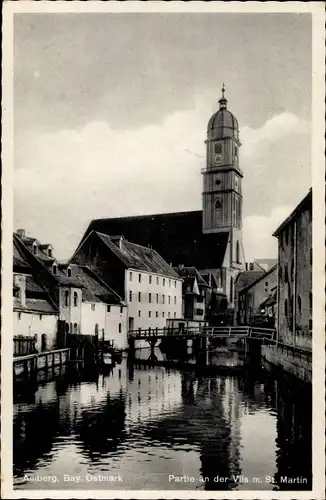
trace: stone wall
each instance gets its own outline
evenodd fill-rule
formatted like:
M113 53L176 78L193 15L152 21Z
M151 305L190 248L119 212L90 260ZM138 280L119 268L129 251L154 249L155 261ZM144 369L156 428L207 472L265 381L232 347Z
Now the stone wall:
M280 346L274 345L269 346L263 345L261 348L261 354L264 359L270 363L281 368L285 371L302 380L311 384L312 380L312 364L307 357L303 355L300 357L300 353L294 354L290 351L281 348Z

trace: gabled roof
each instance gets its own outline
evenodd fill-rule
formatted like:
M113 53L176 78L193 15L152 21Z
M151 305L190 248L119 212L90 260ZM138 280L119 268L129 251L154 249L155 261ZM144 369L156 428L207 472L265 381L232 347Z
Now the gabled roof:
M41 266L41 271L43 272L43 276L48 276L52 283L55 282L60 285L79 287L81 286L77 281L72 278L68 278L59 268L57 274L53 274L44 263L43 259L39 258L39 256L34 254L27 245L24 244L24 240L27 238L22 238L16 234L14 234L14 247L16 247L20 255L23 255L24 260L27 261L31 269L34 269L35 273L37 270L37 266ZM38 240L32 239L36 242Z
M193 266L189 266L187 267L177 268L175 267L173 268L180 277L184 279L189 278L196 278L197 280L198 285L206 287L210 287L209 286L197 269Z
M165 261L174 265L194 266L198 269L218 269L222 267L227 247L229 235L228 231L220 233L202 234L202 210L194 211L162 214L100 219L93 220L88 227L83 239L93 230L105 235L114 235L121 234L128 240L136 243L145 247L151 246L160 254Z
M246 287L238 291L241 293L242 293L245 291L247 291L260 281L264 279L277 269L277 264L264 273L262 273L262 275L258 277L253 281L249 283Z
M73 278L78 281L81 286L83 286L83 291L82 293L83 301L90 302L103 302L107 304L118 304L122 302L122 298L107 285L90 269L86 266L82 266L75 264L70 265L72 276Z
M154 273L173 278L180 278L173 269L156 251L151 248L144 247L140 245L123 240L120 248L113 242L110 236L97 232L94 233L104 242L108 249L114 253L127 268Z
M263 259L265 258L258 258L260 259L255 259L255 263L265 272L269 270L272 267L278 262L277 258L269 258Z
M244 271L238 274L235 281L235 287L238 292L239 292L250 285L252 283L265 274L267 272L266 271L262 269L260 270L254 270Z
M310 211L312 208L312 190L311 188L307 194L291 213L281 224L272 235L278 237L281 232L286 228L288 224L294 220L301 212L310 208Z

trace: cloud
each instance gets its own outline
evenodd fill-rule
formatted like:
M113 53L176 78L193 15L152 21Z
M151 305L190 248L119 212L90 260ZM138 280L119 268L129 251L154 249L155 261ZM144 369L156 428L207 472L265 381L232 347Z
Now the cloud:
M201 96L193 109L172 113L159 125L147 125L137 129L114 130L105 122L91 122L82 128L62 130L56 133L47 133L34 129L18 137L16 142L15 201L15 225L24 228L43 241L52 241L60 258L68 257L74 249L88 224L92 218L199 209L201 205L202 180L200 171L205 165L205 147L204 142L210 109L207 96ZM288 113L282 113L269 120L259 129L241 128L241 139L243 143L241 162L244 172L243 189L244 195L245 241L249 255L255 250L255 257L267 257L270 243L264 240L275 228L272 223L280 211L286 215L284 207L292 206L298 192L305 194L310 185L309 154L309 124Z

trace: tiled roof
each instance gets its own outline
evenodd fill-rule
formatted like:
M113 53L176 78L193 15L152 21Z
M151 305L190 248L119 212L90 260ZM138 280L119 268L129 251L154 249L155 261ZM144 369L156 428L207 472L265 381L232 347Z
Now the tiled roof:
M193 266L187 266L189 267L175 268L174 269L180 277L184 279L190 277L195 278L197 279L197 283L202 286L209 287L209 286L197 269Z
M36 255L32 252L28 245L25 244L26 239L34 241L38 241L33 238L22 238L18 235L14 233L14 247L16 246L18 249L18 243L20 244L19 251L20 255L24 254L24 260L28 261L28 264L32 270L34 267L34 272L36 272L36 261L42 266L42 270L46 272L56 283L61 285L77 287L81 287L78 281L68 277L59 269L57 274L53 274L46 265L45 259L40 257L40 252ZM45 257L47 256L42 252Z
M13 246L13 268L15 272L15 268L26 269L26 271L30 271L31 267L26 260L19 250L19 249L15 241L14 239Z
M116 218L97 219L91 222L83 239L93 230L103 234L110 235L121 234L127 239L145 247L150 246L158 252L166 262L174 265L195 266L198 270L209 269L218 269L222 267L228 241L228 232L208 234L202 234L202 210L195 211Z
M82 294L83 298L83 301L90 302L104 302L108 304L117 304L122 301L121 297L117 294L108 286L92 271L86 266L82 266L71 264L71 268L72 276L83 288Z
M260 271L244 271L238 274L235 283L235 287L238 292L239 292L248 286L266 273L263 269Z
M36 283L32 277L33 276L27 276L26 279L26 292L35 293L33 292L40 293L46 293L44 289L39 285Z
M120 248L116 245L108 235L96 232L97 235L106 245L121 261L127 268L159 274L173 278L179 278L178 274L173 269L156 251L151 248L146 247L124 240L123 241Z
M37 299L26 299L26 303L23 307L20 302L17 298L14 298L14 310L17 311L28 312L32 312L48 314L58 314L58 312L47 300Z
M274 271L277 269L277 264L276 264L267 271L262 273L260 276L258 276L248 284L244 287L240 289L237 290L240 292L245 292L243 291L248 290L252 287L257 283L263 279L268 276Z

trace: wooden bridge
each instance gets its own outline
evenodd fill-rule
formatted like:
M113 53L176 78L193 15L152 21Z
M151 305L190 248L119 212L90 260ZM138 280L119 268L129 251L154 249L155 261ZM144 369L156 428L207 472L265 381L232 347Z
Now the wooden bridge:
M146 329L130 330L128 333L128 338L130 341L137 340L155 340L174 337L179 338L189 338L189 339L206 337L207 338L221 338L252 339L261 340L266 339L271 340L275 340L276 334L276 330L249 326L229 326L227 327L200 327L178 328L170 328L166 327L161 329L157 328L153 329L150 328Z

